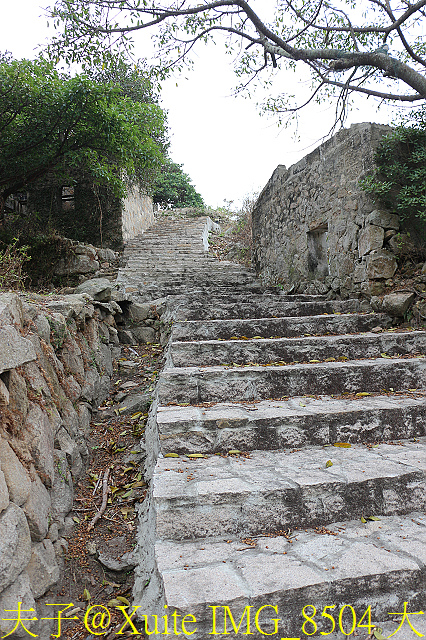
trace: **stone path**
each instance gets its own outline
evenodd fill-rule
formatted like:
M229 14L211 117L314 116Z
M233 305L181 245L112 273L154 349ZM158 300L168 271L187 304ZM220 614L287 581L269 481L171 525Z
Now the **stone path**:
M141 615L169 613L171 635L183 630L181 616L186 616L186 632L197 638L234 632L243 616L238 635L296 637L335 631L347 635L355 622L363 639L372 631L367 624L385 620L391 633L398 625L389 612L418 612L424 605L426 546L426 472L425 419L426 331L395 331L388 316L371 313L365 301L328 301L318 296L288 296L262 291L251 272L233 263L219 263L206 254L202 241L210 222L200 219L159 224L125 251L129 261L118 277L142 299L168 294L173 325L165 369L161 373L147 431L150 491L140 510L139 568L133 597ZM425 627L419 616L411 617L412 624Z

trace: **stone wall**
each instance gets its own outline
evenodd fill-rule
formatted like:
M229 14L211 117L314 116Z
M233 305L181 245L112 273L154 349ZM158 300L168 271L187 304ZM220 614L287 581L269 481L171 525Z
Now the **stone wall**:
M121 309L115 301L100 302L83 293L59 297L0 293L0 612L16 608L19 601L24 609L36 608L35 602L58 580L61 558L67 545L62 536L71 522L67 516L72 507L74 483L82 473L90 457L88 438L92 410L100 404L108 394L114 359L120 351L114 317ZM14 622L1 621L1 617L14 617L0 615L0 635L10 632Z
M374 154L382 137L390 128L382 125L361 123L342 130L303 159L288 169L282 165L278 166L256 203L253 215L253 254L256 270L270 283L283 283L285 288L310 293L325 293L331 290L344 296L354 292L379 293L384 283L395 274L397 263L392 247L392 238L399 229L398 217L377 209L375 202L359 187L359 182L373 167Z
M138 187L132 187L129 191L126 197L122 202L122 211L121 215L122 225L122 237L124 241L131 239L142 233L154 223L155 219L154 217L153 202L151 197L145 194Z

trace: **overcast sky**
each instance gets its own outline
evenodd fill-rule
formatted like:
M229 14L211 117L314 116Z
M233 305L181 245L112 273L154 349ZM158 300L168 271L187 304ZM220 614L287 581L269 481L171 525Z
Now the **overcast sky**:
M194 70L186 73L186 77L174 77L163 84L162 105L167 110L171 137L170 155L174 161L182 164L208 206L222 206L225 200L238 204L245 196L261 190L278 164L291 165L317 146L329 130L333 120L334 109L328 105L316 105L303 113L298 124L298 139L294 138L295 128L279 129L275 121L260 115L255 101L233 95L235 77L226 57L219 46L206 49L201 46L197 51L197 58ZM34 57L34 48L50 36L41 6L49 5L49 0L42 3L38 0L2 0L0 11L0 51L10 50L15 58ZM367 101L360 99L358 110L352 112L347 124L364 121L385 122L390 119L384 110L377 113L377 104L372 100ZM296 91L297 76L291 73L280 81L292 93ZM135 36L136 54L143 56L146 33ZM264 96L258 95L259 103ZM261 0L268 3L273 0Z

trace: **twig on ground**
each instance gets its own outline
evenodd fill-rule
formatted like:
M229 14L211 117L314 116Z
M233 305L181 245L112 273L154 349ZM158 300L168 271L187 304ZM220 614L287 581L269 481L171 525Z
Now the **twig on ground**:
M110 471L110 467L105 471L104 475L102 485L103 483L103 494L102 503L99 511L95 515L90 523L88 527L88 531L92 530L97 522L102 516L105 511L107 506L108 492L109 488L108 487L108 479Z

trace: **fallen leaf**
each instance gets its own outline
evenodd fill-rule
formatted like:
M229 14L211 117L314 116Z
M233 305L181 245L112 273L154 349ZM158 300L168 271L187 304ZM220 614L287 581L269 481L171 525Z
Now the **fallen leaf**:
M125 597L121 596L117 596L117 598L116 599L122 603L127 606L130 606L130 603Z
M179 456L179 454L175 453L168 453L164 455L164 457L169 458L178 458Z
M331 460L328 460L326 463L326 468L328 468L332 466L333 466L333 464Z
M228 453L230 455L236 455L241 454L241 451L239 450L229 450Z
M365 516L361 516L361 521L362 523L366 523L368 521L363 517Z
M89 601L91 600L91 596L89 591L85 588L83 594L83 599L87 601Z
M108 607L113 607L122 606L122 604L118 598L114 598L107 603Z
M351 444L350 443L338 442L336 443L334 443L333 446L341 448L351 448Z
M388 637L383 635L382 632L383 631L380 627L376 627L373 631L373 633L374 637L378 640L387 640Z
M359 392L355 394L358 398L359 397L369 396L372 395L368 392Z
M203 458L205 457L204 454L195 453L193 454L185 454L190 458Z

